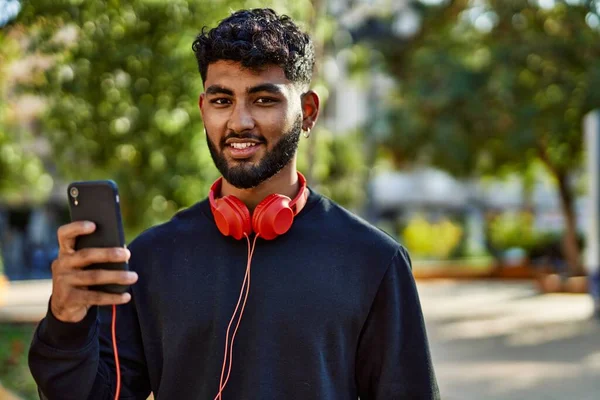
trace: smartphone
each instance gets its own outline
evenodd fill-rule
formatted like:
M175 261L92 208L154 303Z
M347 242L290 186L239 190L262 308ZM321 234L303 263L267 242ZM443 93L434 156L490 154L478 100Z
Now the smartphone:
M96 229L92 234L77 236L74 249L125 247L125 237L122 223L118 190L117 184L111 180L100 180L98 181L87 181L73 182L68 185L68 196L71 221L93 221L96 225ZM128 289L128 285L109 284L89 286L89 289L113 293L123 293ZM83 269L128 270L128 262L120 263L100 263L89 265Z

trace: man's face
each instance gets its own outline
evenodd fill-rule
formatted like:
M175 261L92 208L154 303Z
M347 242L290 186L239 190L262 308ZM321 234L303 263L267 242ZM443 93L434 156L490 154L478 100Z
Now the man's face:
M260 71L245 69L238 63L230 61L219 61L209 65L205 85L205 90L200 99L200 107L207 134L207 141L213 161L225 179L235 187L246 189L254 187L273 176L288 164L295 156L302 127L302 112L299 89L285 77L284 71L279 66L270 66Z

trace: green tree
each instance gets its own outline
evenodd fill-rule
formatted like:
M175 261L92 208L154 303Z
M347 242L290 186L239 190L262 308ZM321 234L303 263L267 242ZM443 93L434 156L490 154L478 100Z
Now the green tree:
M8 37L0 34L0 81L0 98L6 100L0 108L0 191L4 194L3 198L4 202L13 203L19 201L36 201L42 196L48 194L48 188L51 183L51 178L45 173L44 168L38 157L24 146L31 143L31 138L27 129L23 126L22 122L24 115L39 107L39 103L30 97L22 97L20 102L10 101L16 97L14 80L7 78L13 75L9 68L15 60L20 57L19 48L13 37Z
M24 4L18 18L0 33L5 37L17 30L23 32L20 41L23 54L51 59L50 65L37 71L36 78L18 88L19 93L35 93L46 101L47 110L37 130L27 131L34 137L47 137L52 152L42 162L60 181L111 177L118 182L123 199L122 209L128 230L132 233L168 218L177 210L203 198L217 174L207 149L197 103L202 84L191 48L192 41L203 26L213 26L233 9L271 6L281 13L287 13L314 31L317 41L329 40L332 22L313 10L311 1L193 1L178 0L166 2L149 0L93 2L51 0ZM302 147L300 164L320 172L314 175L324 183L335 182L352 173L352 168L331 168L337 157L345 157L353 147L342 148L324 131L316 146L309 151ZM353 200L345 186L333 191L349 202ZM326 152L314 160L319 148Z
M555 179L565 221L564 251L572 274L582 273L579 247L577 243L574 204L574 188L569 178L582 164L582 119L587 112L600 105L600 97L594 89L600 78L600 66L597 61L600 51L599 16L590 2L573 5L558 0L551 8L543 8L527 0L490 0L476 4L466 0L455 0L436 6L415 6L420 12L421 29L417 35L398 46L388 46L391 37L380 47L389 70L400 82L389 114L394 128L385 141L399 164L423 159L458 175L471 176L480 173L497 173L502 170L525 171L532 162L540 160Z

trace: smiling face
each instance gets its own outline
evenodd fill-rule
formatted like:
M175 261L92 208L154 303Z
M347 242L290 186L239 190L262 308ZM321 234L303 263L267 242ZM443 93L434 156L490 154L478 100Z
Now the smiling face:
M208 146L214 162L226 181L239 188L244 189L252 188L269 179L294 161L303 124L303 113L300 87L287 79L282 68L277 66L269 66L259 71L243 68L240 63L220 60L209 65L205 85L206 91L200 96L200 107L207 135Z

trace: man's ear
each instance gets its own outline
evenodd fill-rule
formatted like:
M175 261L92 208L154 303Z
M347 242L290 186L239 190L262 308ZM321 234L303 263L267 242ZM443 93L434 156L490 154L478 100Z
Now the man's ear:
M198 104L200 111L201 115L203 116L203 109L205 98L205 93L201 93L199 97Z
M319 115L320 105L320 100L318 95L314 90L310 90L301 95L301 101L303 116L302 128L305 130L309 130L313 128L317 120Z

